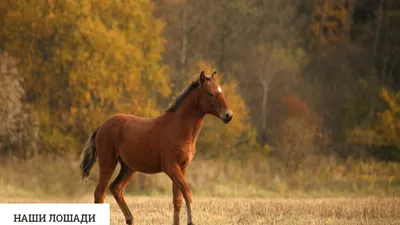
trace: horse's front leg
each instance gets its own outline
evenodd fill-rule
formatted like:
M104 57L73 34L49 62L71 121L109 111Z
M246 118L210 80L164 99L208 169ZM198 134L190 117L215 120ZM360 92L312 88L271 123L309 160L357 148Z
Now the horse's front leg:
M179 221L180 209L182 201L182 195L185 200L187 211L187 221L188 225L195 225L192 221L192 210L191 206L192 200L192 193L186 181L186 167L185 169L181 171L179 167L180 166L174 165L170 167L169 167L166 173L171 179L173 182L173 194L174 214L173 223L174 225L178 225Z
M173 205L174 209L173 220L173 225L179 225L180 223L180 211L183 199L182 194L175 182L172 182L173 196ZM184 172L182 170L183 175L185 176Z

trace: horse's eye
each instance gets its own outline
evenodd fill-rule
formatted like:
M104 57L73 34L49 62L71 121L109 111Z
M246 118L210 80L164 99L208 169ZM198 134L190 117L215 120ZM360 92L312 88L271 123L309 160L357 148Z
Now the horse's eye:
M214 96L211 92L206 93L211 97Z

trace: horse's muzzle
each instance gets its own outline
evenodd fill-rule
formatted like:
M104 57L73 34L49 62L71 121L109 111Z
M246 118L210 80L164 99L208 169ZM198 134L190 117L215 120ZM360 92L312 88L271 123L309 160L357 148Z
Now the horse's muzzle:
M233 116L233 114L228 114L228 112L225 116L224 123L227 124L232 120Z

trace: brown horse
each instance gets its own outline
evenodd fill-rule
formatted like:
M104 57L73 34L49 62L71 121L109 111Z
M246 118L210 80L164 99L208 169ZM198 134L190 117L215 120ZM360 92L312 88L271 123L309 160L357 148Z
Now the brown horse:
M208 78L202 70L198 79L191 84L162 115L154 118L146 118L125 114L117 114L108 119L102 126L95 130L86 143L83 154L83 159L80 166L83 180L88 176L97 158L100 170L98 183L94 195L94 203L103 203L108 183L119 161L121 168L119 174L110 186L110 190L124 215L127 224L130 225L134 223L133 217L122 195L125 188L137 172L149 174L164 172L172 181L174 214L173 219L173 225L179 225L179 215L182 202L182 194L186 204L187 214L187 223L192 225L192 194L186 179L187 167L195 155L196 140L206 114L210 114L219 118L227 124L232 120L233 114L226 102L223 92L214 80L215 72Z

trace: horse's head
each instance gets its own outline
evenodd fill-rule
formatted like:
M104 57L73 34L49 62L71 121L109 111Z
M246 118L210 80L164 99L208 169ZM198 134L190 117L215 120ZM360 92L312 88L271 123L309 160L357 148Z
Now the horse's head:
M233 112L229 108L226 101L224 94L220 86L215 82L215 78L216 72L213 73L210 78L205 76L204 71L202 71L199 78L200 86L200 106L203 112L211 114L221 119L227 124L231 121L233 116Z

